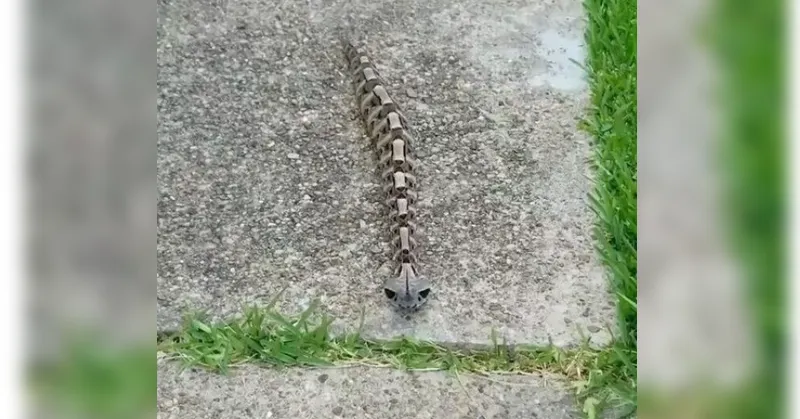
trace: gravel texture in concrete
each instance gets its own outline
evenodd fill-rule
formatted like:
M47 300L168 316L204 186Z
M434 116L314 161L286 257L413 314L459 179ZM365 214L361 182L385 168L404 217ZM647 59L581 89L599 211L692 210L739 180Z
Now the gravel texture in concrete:
M246 366L222 375L201 370L180 370L174 363L160 362L157 387L158 399L158 419L255 418L291 419L304 418L423 418L542 419L579 418L577 406L569 391L558 380L541 377L500 376L486 377L462 375L457 378L442 372L408 373L395 370L362 367L338 369L294 369L278 370Z
M588 99L583 73L571 60L583 58L581 4L576 0L526 2L510 0L474 1L316 2L247 0L235 2L169 0L158 3L158 323L160 330L176 328L184 311L202 308L218 318L232 316L246 303L264 302L286 287L282 308L289 311L303 310L314 298L343 325L355 325L364 309L364 333L377 339L408 335L443 342L488 344L492 327L512 342L567 345L579 342L579 327L598 345L609 341L605 325L613 322L613 307L590 237L592 218L586 197L591 185L586 161L591 153L587 139L576 127ZM412 125L419 162L421 269L434 283L434 296L428 307L408 319L398 315L384 302L380 282L389 274L386 213L381 201L376 161L355 114L352 87L335 36L337 27L347 22L358 23L356 31L389 84L390 93L404 107Z

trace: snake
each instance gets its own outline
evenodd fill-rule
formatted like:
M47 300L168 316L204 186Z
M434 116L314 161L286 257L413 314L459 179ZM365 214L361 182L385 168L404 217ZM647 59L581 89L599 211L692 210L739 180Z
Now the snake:
M391 260L395 266L392 274L383 280L383 294L394 307L406 312L418 311L429 300L431 293L431 282L420 273L418 261L417 220L417 177L414 170L417 165L413 153L413 140L408 120L400 106L391 96L384 78L380 74L365 49L346 37L340 37L349 73L352 77L356 105L367 136L376 153L385 205L388 209L391 250Z

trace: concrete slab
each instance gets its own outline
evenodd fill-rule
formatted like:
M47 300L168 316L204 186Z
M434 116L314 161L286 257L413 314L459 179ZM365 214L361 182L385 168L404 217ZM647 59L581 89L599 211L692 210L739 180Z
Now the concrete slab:
M592 219L586 203L589 146L575 126L587 99L585 80L569 59L582 60L581 1L427 0L324 2L250 0L234 2L171 0L158 3L158 191L158 326L162 330L175 328L186 309L206 309L219 318L233 315L246 303L268 300L286 286L284 310L302 310L315 298L344 324L356 324L363 308L366 315L365 334L379 339L407 335L444 343L487 344L493 327L512 342L574 344L582 327L598 345L609 341L604 326L613 322L614 312L590 237ZM421 270L435 283L435 297L426 309L408 320L397 315L385 304L379 288L387 272L386 217L380 199L375 159L354 116L352 92L332 29L345 20L363 22L360 31L395 97L405 107L415 134L420 163Z
M158 386L158 419L253 418L290 419L301 418L454 418L508 419L521 418L563 419L580 417L575 400L559 382L541 377L497 377L459 376L460 380L441 372L406 373L395 370L359 367L355 368L318 370L300 369L277 370L247 366L232 371L226 376L199 370L181 370L173 363L159 363Z

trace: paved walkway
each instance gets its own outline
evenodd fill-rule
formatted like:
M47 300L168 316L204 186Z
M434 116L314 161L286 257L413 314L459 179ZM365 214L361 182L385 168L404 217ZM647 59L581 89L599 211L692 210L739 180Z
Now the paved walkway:
M338 320L337 327L355 325L364 309L366 335L380 339L408 335L445 343L487 344L492 327L513 343L573 345L579 342L579 327L599 346L609 341L606 324L614 325L614 311L590 237L592 217L587 207L589 144L575 126L589 97L580 70L570 59L582 61L582 11L580 1L443 0L378 2L222 1L167 0L158 3L158 191L158 329L175 329L185 310L204 309L220 319L236 314L244 303L266 302L284 287L283 311L300 311L315 299ZM416 140L420 169L421 268L434 284L435 297L424 311L408 320L394 314L383 299L380 285L386 273L385 212L381 205L375 160L354 117L352 92L332 29L345 18L360 22L368 50L390 85L390 93L406 108ZM389 372L374 372L373 380Z
M455 377L440 373L405 373L391 369L355 368L316 370L274 370L249 366L237 370L227 377L202 371L180 371L173 363L160 363L158 383L158 419L177 418L365 418L473 419L477 418L494 419L558 419L579 418L575 402L557 380L546 377Z

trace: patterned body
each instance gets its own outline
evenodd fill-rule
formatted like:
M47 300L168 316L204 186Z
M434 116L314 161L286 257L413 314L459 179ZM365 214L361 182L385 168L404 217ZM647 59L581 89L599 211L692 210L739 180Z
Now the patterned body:
M403 310L414 311L420 308L428 299L431 289L429 281L420 276L416 255L417 243L415 239L417 194L415 190L417 179L414 175L414 161L412 151L412 140L407 119L398 105L390 96L386 88L386 84L365 52L349 41L342 40L345 55L349 65L349 72L353 78L358 109L368 135L377 152L386 204L389 208L391 240L396 268L393 276L384 280L384 295L397 307Z

